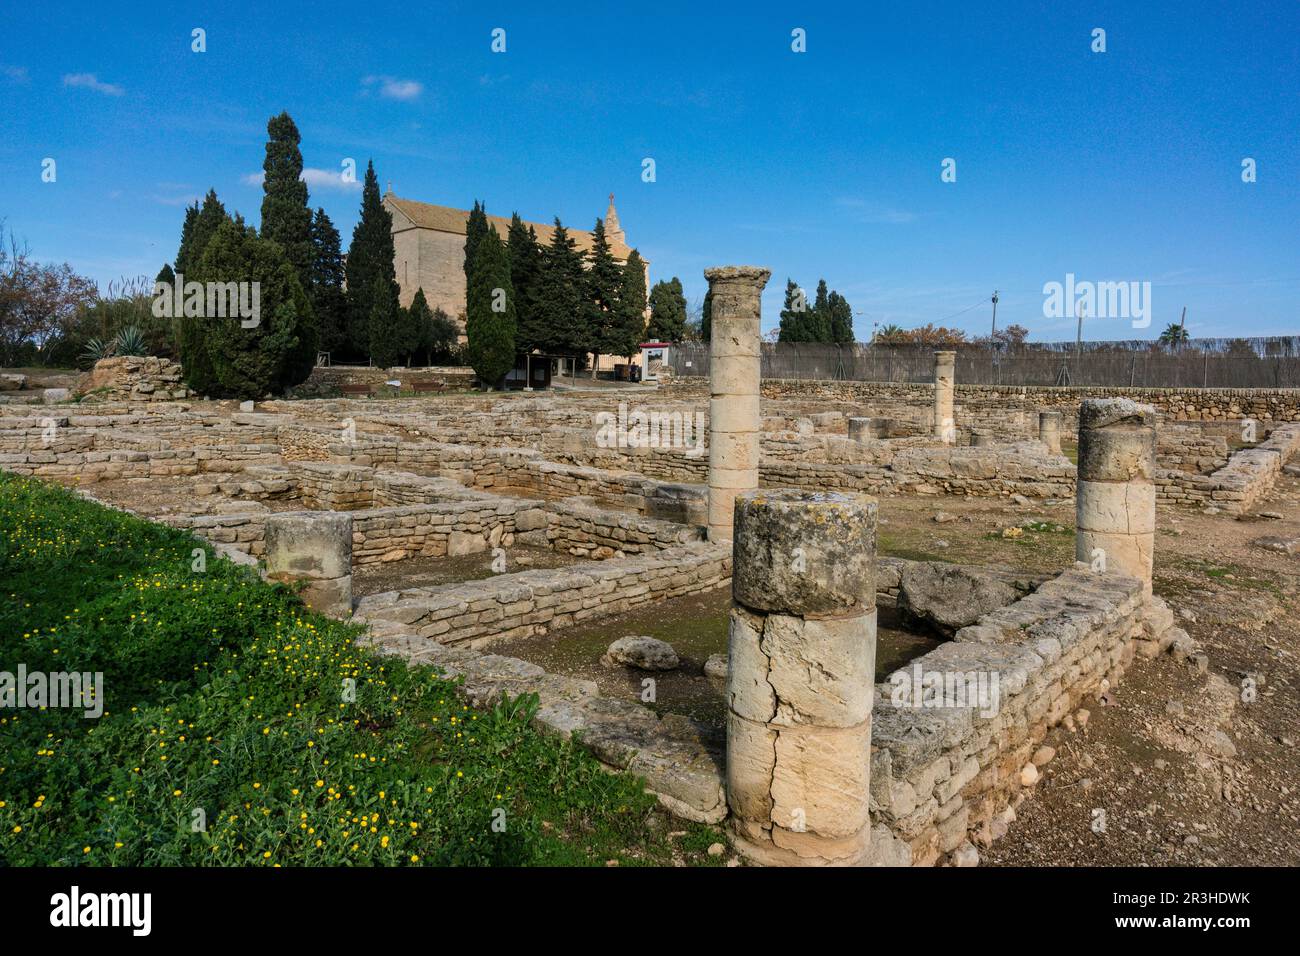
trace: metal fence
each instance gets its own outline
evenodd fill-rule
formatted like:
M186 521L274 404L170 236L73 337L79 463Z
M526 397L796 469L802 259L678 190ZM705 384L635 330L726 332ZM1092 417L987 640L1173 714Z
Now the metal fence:
M959 384L1051 386L1246 388L1300 388L1300 336L1244 339L1194 339L1176 348L1156 346L1148 341L1073 343L1034 343L1015 347L908 345L762 343L761 373L763 378L919 383L933 382L934 350L949 347L957 352L956 379ZM701 343L682 343L671 350L669 362L677 376L708 376L710 347Z

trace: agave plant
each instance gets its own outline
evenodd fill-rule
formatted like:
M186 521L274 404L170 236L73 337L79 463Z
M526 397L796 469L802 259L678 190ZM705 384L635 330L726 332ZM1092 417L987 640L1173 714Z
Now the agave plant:
M87 340L81 358L84 365L91 366L100 360L113 356L114 345L101 338L94 337Z
M131 325L122 328L115 337L112 348L112 354L119 356L142 356L147 355L147 346L142 333L138 327Z

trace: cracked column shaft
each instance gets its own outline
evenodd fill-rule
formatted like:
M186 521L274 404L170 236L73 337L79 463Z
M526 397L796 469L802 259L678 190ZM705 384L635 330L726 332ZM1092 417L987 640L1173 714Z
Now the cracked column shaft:
M1078 441L1076 559L1099 569L1124 573L1142 580L1147 593L1151 593L1155 520L1156 487L1154 483L1156 432L1154 408L1123 398L1084 400L1080 407Z
M771 271L753 266L726 266L704 270L711 295L710 398L708 540L715 542L731 541L735 495L758 488L760 428L761 294Z
M771 865L853 865L864 861L870 846L869 793L871 722L875 665L876 617L874 585L876 501L866 495L779 490L748 493L735 498L733 557L733 601L729 632L726 784L732 842L737 851L756 863Z

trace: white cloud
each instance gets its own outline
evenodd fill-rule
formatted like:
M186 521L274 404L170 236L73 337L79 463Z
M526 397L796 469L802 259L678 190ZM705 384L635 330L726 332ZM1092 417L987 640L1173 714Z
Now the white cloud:
M363 78L362 84L369 89L378 86L379 95L386 98L404 101L409 101L418 98L423 91L423 85L417 81L409 80L402 80L389 76L368 76Z
M308 167L303 170L299 178L310 186L328 189L337 189L343 191L353 191L361 189L362 184L359 180L345 181L342 172ZM265 173L261 171L242 176L240 181L247 185L261 186L265 178Z
M29 82L29 77L27 67L5 65L0 71L11 80L15 82L24 84Z
M125 91L123 87L117 84L105 83L98 80L94 73L80 73L78 74L66 74L63 78L63 85L70 87L84 87L106 95L117 96L123 95Z

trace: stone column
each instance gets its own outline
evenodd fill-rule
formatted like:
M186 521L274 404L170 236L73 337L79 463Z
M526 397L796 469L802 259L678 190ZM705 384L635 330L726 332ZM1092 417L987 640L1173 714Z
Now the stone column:
M871 720L874 687L876 620L874 575L876 500L860 494L774 490L744 494L736 499L733 550L733 600L729 632L726 784L732 842L738 852L764 865L851 865L864 862L870 845L869 796Z
M734 500L738 493L757 489L760 451L760 335L761 293L771 273L768 269L746 266L728 266L704 270L712 297L710 365L710 397L708 539L714 542L731 541Z
M873 419L868 417L849 417L848 422L848 439L864 444L869 444L879 436Z
M345 512L290 512L269 515L265 524L267 579L289 583L303 581L306 585L299 594L312 610L335 617L349 617L352 611L351 572L352 542L352 514Z
M1049 453L1057 455L1061 454L1060 432L1061 422L1061 412L1053 410L1040 410L1038 420L1039 440L1046 445Z
M1076 559L1099 569L1119 572L1141 579L1148 595L1151 591L1155 518L1156 487L1154 481L1156 438L1154 408L1123 398L1084 400L1080 407L1077 482Z
M934 377L934 410L933 415L934 437L946 444L955 444L955 424L953 408L955 377L955 351L937 351L933 353L935 358Z

